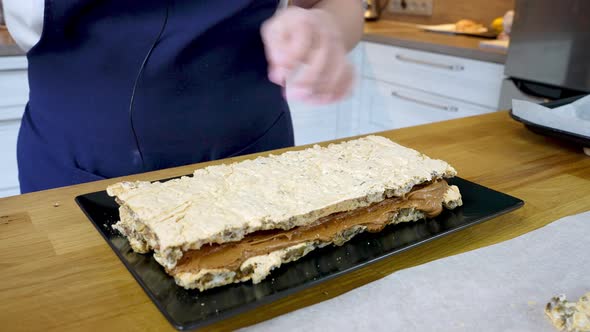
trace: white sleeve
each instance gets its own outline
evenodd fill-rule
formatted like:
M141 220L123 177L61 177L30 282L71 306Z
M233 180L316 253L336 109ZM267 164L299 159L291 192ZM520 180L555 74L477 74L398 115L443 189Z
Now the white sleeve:
M45 0L3 0L4 14L7 27L12 37L21 48L25 51L29 51L33 46L39 42L43 27Z

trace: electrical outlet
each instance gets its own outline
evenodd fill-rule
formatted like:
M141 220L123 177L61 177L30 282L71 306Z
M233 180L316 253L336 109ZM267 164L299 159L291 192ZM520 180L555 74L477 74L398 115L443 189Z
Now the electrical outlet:
M388 9L391 13L398 14L402 14L424 16L432 16L433 8L433 4L434 0L390 0L389 3Z

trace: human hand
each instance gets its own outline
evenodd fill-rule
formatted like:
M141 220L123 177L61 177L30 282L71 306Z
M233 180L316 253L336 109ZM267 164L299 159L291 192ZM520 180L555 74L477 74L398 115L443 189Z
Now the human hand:
M264 23L261 29L261 33L269 66L268 73L271 81L286 88L286 93L288 98L315 104L328 104L344 98L351 90L354 80L354 69L346 57L347 51L339 29L331 14L321 9L305 9L297 7L289 7L280 11Z

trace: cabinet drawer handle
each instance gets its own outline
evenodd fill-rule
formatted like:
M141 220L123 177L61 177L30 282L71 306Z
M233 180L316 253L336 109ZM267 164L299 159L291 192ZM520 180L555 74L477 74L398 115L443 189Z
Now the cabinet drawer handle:
M24 114L25 105L21 104L16 104L14 105L4 105L0 106L0 124L7 122L10 122L19 120L22 118L22 114L23 112ZM21 114L13 114L13 112L9 111L5 111L5 109L15 108L18 107L22 109L22 112L19 113Z
M438 109L451 112L457 112L459 111L458 107L451 105L443 105L430 102L411 97L403 95L395 91L392 91L391 94L394 97L419 104L420 104L432 107Z
M21 67L17 68L0 68L0 72L5 73L17 72L21 72L26 73L26 72L28 68L26 67Z
M17 118L11 117L12 118L8 118L2 119L0 117L0 125L8 124L9 123L13 123L21 120L21 118Z
M17 107L22 108L23 112L24 111L26 104L26 100L25 102L16 104L10 104L0 105L0 114L2 111L2 109L16 108Z
M433 62L416 59L400 55L399 54L395 56L397 60L401 61L406 62L422 65L433 67L450 70L451 71L462 71L465 69L463 65L451 65Z

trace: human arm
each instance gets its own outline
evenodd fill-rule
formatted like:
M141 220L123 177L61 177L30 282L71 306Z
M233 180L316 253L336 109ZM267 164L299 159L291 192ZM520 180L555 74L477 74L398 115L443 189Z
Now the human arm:
M287 94L290 98L316 104L324 104L340 100L349 93L354 79L354 70L345 55L356 45L362 36L363 20L361 1L357 0L295 0L289 8L281 10L263 25L261 31L269 64L269 79L275 83L287 87Z

